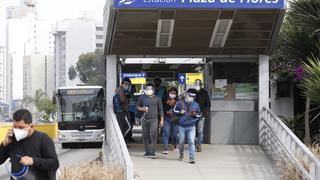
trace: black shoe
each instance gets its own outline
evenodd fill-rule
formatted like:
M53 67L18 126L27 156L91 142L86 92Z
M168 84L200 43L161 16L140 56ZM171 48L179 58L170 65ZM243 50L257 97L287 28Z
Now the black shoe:
M183 161L184 157L184 155L182 154L180 154L179 159L181 161Z
M150 157L150 153L145 153L144 156L145 158L149 158Z
M193 157L190 157L190 159L189 163L191 164L195 164L195 161Z
M151 160L152 159L156 159L157 157L155 153L151 154L150 155Z
M197 153L198 152L202 152L201 145L197 145L196 148Z

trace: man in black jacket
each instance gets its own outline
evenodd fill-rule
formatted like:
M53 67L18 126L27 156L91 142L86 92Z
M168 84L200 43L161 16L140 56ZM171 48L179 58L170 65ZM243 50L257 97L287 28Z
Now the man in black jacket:
M197 92L196 95L196 102L199 104L202 115L202 116L198 122L197 125L197 129L196 148L197 152L201 152L201 145L203 142L204 136L203 134L205 121L206 117L209 113L210 112L211 104L208 92L202 87L202 83L200 79L197 79L195 82L194 88L195 88Z
M25 176L32 176L34 177L30 179L43 180L56 180L56 172L59 166L59 163L54 144L51 138L44 133L35 130L32 125L32 115L28 110L24 109L20 109L14 113L13 118L13 128L8 131L5 138L1 143L0 148L0 164L3 164L9 157L11 162L11 179L17 179L17 177L23 176L24 173L19 173L26 168L28 172L27 171L24 178L22 177L18 179L29 179Z

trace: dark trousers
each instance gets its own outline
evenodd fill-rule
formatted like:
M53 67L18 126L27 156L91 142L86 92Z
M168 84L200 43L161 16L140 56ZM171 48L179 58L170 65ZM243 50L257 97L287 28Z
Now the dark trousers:
M142 123L143 141L146 153L154 154L156 149L157 138L158 134L158 119L144 119L143 118Z
M133 125L135 122L135 113L133 112L129 112L130 120L129 119L131 127L129 132L128 133L125 137L126 140L128 140L132 139L132 133Z
M117 112L116 115L117 120L121 131L124 138L127 134L128 134L131 128L130 120L129 115L127 111L123 111L121 112Z

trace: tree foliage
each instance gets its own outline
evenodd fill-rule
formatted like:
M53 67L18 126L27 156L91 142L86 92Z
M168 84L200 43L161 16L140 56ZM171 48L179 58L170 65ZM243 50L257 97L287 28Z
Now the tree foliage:
M56 107L53 103L51 99L48 98L46 93L41 89L37 89L33 97L28 96L24 97L24 102L28 107L28 105L35 106L37 111L39 112L43 112L45 113L43 117L46 120L44 121L48 121L51 113L57 112L56 111Z
M313 103L314 102L320 105L320 59L318 58L309 58L307 59L308 63L305 62L301 64L305 72L304 78L302 79L301 83L301 87L303 88L305 96L309 97Z
M271 69L273 73L277 74L279 78L286 80L292 80L295 75L295 68L302 62L316 55L318 55L319 51L318 41L314 35L316 31L320 28L320 0L292 0L290 4L287 15L281 28L277 42L273 53L271 57Z
M79 57L79 61L75 64L77 65L69 67L69 79L72 80L76 78L77 77L84 83L88 85L96 85L105 86L105 58L104 58L102 50L98 49L94 52L87 53L85 54L81 54Z
M274 53L271 58L271 69L273 73L278 75L283 80L292 80L298 71L297 70L302 63L304 67L312 64L311 58L319 55L319 34L318 34L320 27L320 0L294 0L291 1L285 21L281 29ZM310 108L310 102L314 101L310 96L311 90L315 86L304 86L315 82L304 81L308 79L304 77L302 85L306 95L305 118L305 133L304 140L305 144L309 145L311 144L310 131L310 122L309 118ZM291 64L290 68L286 65Z

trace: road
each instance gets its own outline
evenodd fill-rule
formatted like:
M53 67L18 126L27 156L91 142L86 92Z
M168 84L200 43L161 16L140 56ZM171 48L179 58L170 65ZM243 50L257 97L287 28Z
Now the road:
M86 162L90 162L94 160L99 156L99 151L102 150L98 148L84 149L62 149L60 145L58 144L56 144L56 149L58 156L60 165L59 169L62 170L63 170L64 167L69 166L75 164L75 165ZM6 172L5 167L4 165L0 165L0 180L2 180L9 179L9 175Z

